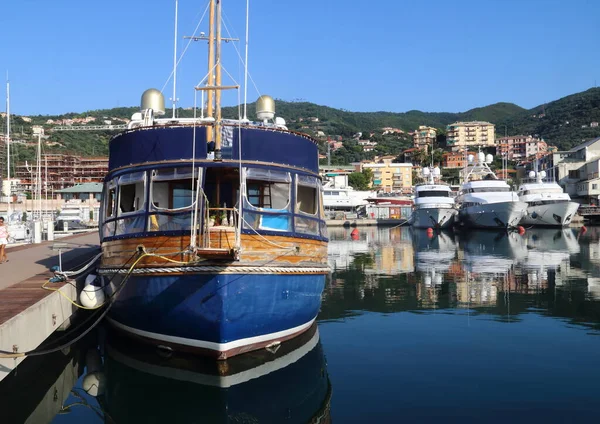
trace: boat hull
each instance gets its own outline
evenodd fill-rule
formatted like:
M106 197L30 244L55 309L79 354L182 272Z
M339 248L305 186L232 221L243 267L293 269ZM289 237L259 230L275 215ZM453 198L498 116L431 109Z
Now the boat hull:
M528 206L526 214L521 221L521 225L532 226L545 226L560 227L569 226L579 207L579 204L574 202L562 202L543 205Z
M417 228L450 228L454 223L457 210L453 208L439 208L437 207L429 208L424 207L413 210L413 214L412 225Z
M481 228L495 228L499 229L506 228L515 227L519 224L527 209L527 204L523 202L510 202L504 202L492 203L463 207L459 211L459 216L460 220L465 226Z
M108 319L115 327L141 339L180 350L194 351L223 359L260 348L295 337L307 330L314 321L319 310L325 279L324 274L273 274L233 273L164 275L133 275L123 286L113 302ZM117 278L116 284L111 285L113 291L120 283Z

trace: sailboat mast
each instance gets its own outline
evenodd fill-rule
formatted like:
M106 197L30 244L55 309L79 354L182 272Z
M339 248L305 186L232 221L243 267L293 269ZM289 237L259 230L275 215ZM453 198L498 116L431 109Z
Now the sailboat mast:
M247 91L248 69L248 62L249 28L249 0L246 0L246 17L245 40L245 49L244 72L244 109L243 120L246 121L247 119Z
M214 85L214 69L215 62L214 47L214 35L215 9L214 5L216 0L210 0L209 5L209 24L208 47L208 74L207 85L210 87ZM212 90L207 90L207 97L206 118L213 118L213 104L214 94ZM207 131L207 142L211 142L213 139L213 135L211 131Z
M221 43L222 39L221 28L221 24L222 4L221 0L216 0L216 79L215 83L216 87L215 100L215 122L214 126L215 130L215 160L221 160L221 133L220 129L221 117L221 93L222 77L221 54Z
M175 17L174 40L174 46L173 69L173 96L172 100L173 108L172 114L173 119L177 118L176 117L176 105L177 101L176 92L177 67L177 48L178 26L178 0L175 0Z
M7 222L10 218L10 206L12 198L11 197L12 192L11 188L10 173L10 85L7 74L6 93L6 128L6 140L7 162L7 174L8 196L7 213L8 217Z

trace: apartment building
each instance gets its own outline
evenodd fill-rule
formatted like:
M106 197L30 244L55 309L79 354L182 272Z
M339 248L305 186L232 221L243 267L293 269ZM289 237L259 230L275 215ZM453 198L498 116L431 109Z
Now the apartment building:
M501 156L507 156L508 160L517 161L523 161L532 156L539 155L544 155L548 149L547 143L543 140L531 136L517 135L518 136L503 137L496 139L496 155Z
M363 162L356 164L356 171L361 173L363 169L371 169L373 173L373 180L371 186L374 190L382 191L388 193L395 192L412 193L412 163L394 163L395 156L380 157L374 162Z
M583 203L597 203L600 195L600 137L588 141L579 145L568 151L558 151L549 153L538 161L541 170L545 170L549 178L555 180L572 198L578 198Z
M428 150L430 146L434 146L436 138L436 129L432 127L424 126L419 126L418 130L414 132L413 137L413 143L415 148Z
M467 165L467 157L469 154L474 155L477 153L473 151L474 152L447 152L443 154L442 165L442 169L464 169Z
M78 184L96 182L98 183L103 182L105 176L108 172L108 157L82 157L74 155L54 154L44 154L41 159L42 187L42 194L54 197L54 193L59 190ZM32 190L35 184L35 166L32 164L21 164L16 167L16 178L21 180L20 191L28 191Z
M493 124L487 122L477 121L471 122L457 122L447 126L447 137L446 135L447 144L454 152L465 148L494 146L495 138L495 128Z

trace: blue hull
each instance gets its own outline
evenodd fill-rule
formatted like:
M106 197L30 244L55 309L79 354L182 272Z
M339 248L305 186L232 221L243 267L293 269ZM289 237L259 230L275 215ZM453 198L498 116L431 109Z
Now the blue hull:
M172 276L131 276L115 300L109 315L111 322L121 329L161 344L206 350L222 358L266 346L270 343L287 339L309 328L319 310L326 276L314 274L286 275L260 274L189 274Z

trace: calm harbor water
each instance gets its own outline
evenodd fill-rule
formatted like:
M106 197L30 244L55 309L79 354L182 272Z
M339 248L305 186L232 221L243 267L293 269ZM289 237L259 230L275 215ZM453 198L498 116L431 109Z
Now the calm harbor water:
M445 232L428 236L427 232L400 227L359 229L358 238L351 236L351 229L330 229L329 262L333 271L327 282L318 324L300 338L284 344L275 352L260 351L222 364L157 351L119 338L103 326L69 351L46 358L44 363L17 370L22 374L0 385L0 407L9 413L0 422L70 423L90 422L291 423L314 422L537 422L596 422L600 414L600 229L590 228L584 235L573 229L529 229L524 235L481 231ZM102 383L99 392L94 382Z

